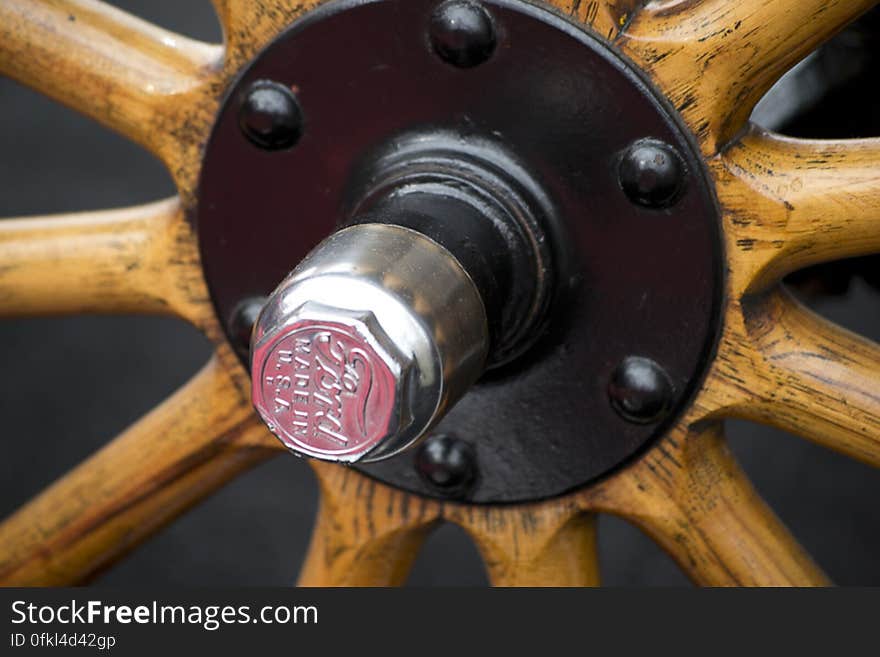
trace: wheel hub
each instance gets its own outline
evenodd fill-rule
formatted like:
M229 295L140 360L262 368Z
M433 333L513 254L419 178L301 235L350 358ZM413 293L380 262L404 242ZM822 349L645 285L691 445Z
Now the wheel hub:
M513 0L444 5L426 0L381 0L369 3L331 2L302 18L258 55L229 92L206 148L196 218L204 268L217 311L241 355L241 311L251 299L265 299L308 253L341 228L332 240L358 233L355 245L403 230L429 242L423 262L434 273L449 254L472 282L485 313L485 350L471 359L455 356L449 386L426 402L422 391L411 399L394 392L412 365L377 308L351 308L320 288L263 314L255 336L255 400L263 415L272 415L277 376L295 378L294 362L284 363L299 337L315 347L360 346L386 396L412 409L421 402L447 413L427 413L420 428L434 427L423 448L355 467L392 485L427 495L453 495L475 502L515 502L555 496L599 477L649 445L689 401L715 344L722 283L718 212L696 150L674 114L642 78L608 47L551 11ZM399 407L355 395L360 413L398 442L363 442L357 456L394 454L420 436L387 428L406 421ZM456 469L470 473L444 488L442 454L455 454ZM480 344L479 311L453 318ZM268 80L295 100L276 103L252 95L269 89ZM272 298L277 301L307 277L300 268ZM453 188L466 194L465 210L445 206ZM419 320L437 310L430 305L410 309ZM312 256L334 261L324 242ZM269 405L259 403L270 369ZM280 112L267 123L253 113ZM432 349L439 343L436 332L424 338ZM402 285L426 289L404 275ZM363 415L370 402L379 409Z

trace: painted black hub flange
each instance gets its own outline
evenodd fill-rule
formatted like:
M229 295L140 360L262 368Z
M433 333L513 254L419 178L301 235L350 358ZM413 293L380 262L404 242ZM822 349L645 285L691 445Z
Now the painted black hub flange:
M247 300L267 295L310 249L350 218L351 194L366 158L409 134L436 132L495 144L526 166L552 206L552 219L544 227L555 266L554 297L541 336L526 354L487 375L451 411L436 430L466 444L476 472L462 496L471 502L512 502L545 498L584 485L628 460L663 433L697 388L716 339L722 280L718 211L697 151L671 110L639 75L601 42L550 10L515 0L487 1L482 5L493 23L492 51L468 68L449 64L432 44L431 23L439 3L426 0L379 0L375 2L331 2L305 16L259 54L235 84L221 110L205 153L196 218L204 268L216 308L233 341L241 332L239 310ZM240 111L246 92L257 80L273 80L293 91L301 114L298 141L286 150L261 149L241 130ZM619 401L645 392L620 390L620 366L631 357L647 359L662 369L668 413L661 419L631 421ZM415 467L418 450L358 469L395 486L431 496L449 495ZM669 161L655 173L625 159L644 140L666 147L681 180L667 181ZM651 185L676 186L674 195L652 204Z

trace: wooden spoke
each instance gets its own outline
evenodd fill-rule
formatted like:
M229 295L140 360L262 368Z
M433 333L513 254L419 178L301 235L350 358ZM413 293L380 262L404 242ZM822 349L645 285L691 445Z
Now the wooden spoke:
M218 91L212 83L222 55L220 47L201 43L154 26L97 0L4 0L0 5L0 72L72 107L144 146L163 160L182 187L192 187L191 177L215 109Z
M786 292L779 290L744 305L746 325L755 352L754 375L749 377L754 395L729 410L732 414L770 424L841 452L874 466L880 466L880 346L828 322L800 305Z
M2 523L0 527L0 582L4 585L61 585L77 583L96 574L202 498L245 469L278 452L277 443L255 419L248 402L238 394L217 362L212 361L180 391Z
M250 58L291 22L305 12L318 6L324 0L212 0L222 25L227 46L227 59L235 68ZM607 40L613 40L626 23L641 0L548 0L561 11L594 31Z
M417 554L429 532L441 520L440 504L395 490L342 466L313 461L312 466L318 478L321 495L319 510L308 553L298 581L301 586L395 586L404 583Z
M764 586L805 585L824 585L829 581L757 494L728 451L718 425L712 425L700 431L674 430L641 460L587 493L587 498L596 509L622 516L640 527L662 546L697 584L712 586L733 585Z
M880 252L880 139L840 141L817 141L786 138L755 129L727 150L715 165L719 197L725 212L725 230L728 236L732 283L736 291L754 292L768 287L792 271L816 263Z
M443 519L458 524L474 539L484 559L492 584L500 586L564 586L597 585L599 580L593 517L579 509L574 501L516 507L465 506L449 503L440 503L398 491L347 468L313 461L321 492L321 503L308 554L300 578L300 586L387 586L403 584L428 533Z
M574 504L561 501L541 505L519 506L450 507L447 511L447 517L464 528L474 540L484 560L491 583L495 586L598 586L600 578L596 546L595 516L581 512Z
M321 4L323 0L212 0L223 30L226 46L227 68L237 68L254 56L260 49L304 12Z
M742 127L758 100L783 73L823 42L875 4L877 0L652 0L636 13L617 43L652 76L699 137L704 153L713 154Z
M166 314L179 316L202 328L211 321L212 311L202 276L194 239L177 201L171 199L134 208L77 214L2 220L0 224L0 316L22 316L85 312Z
M576 21L591 29L600 36L609 41L613 41L628 22L636 8L641 4L641 0L549 0L550 4L555 5L560 11Z

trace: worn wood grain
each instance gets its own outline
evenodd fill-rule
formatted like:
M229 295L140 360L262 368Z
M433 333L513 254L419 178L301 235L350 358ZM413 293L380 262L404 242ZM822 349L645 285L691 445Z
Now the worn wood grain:
M767 292L729 303L719 347L700 392L692 404L690 416L702 419L740 418L774 426L840 452L871 465L880 466L880 347L876 342L857 335L817 315L798 302L783 288L778 286Z
M595 515L581 511L578 504L563 499L539 504L471 508L454 505L444 507L445 517L464 528L474 541L484 561L492 586L599 586L600 577L596 538Z
M818 263L880 252L880 139L838 140L813 140L788 138L753 127L711 164L724 216L732 292L737 296L758 292L771 286L791 271Z
M162 160L180 185L188 191L193 187L201 149L217 106L221 83L218 74L223 52L219 46L199 42L160 28L104 3L93 0L4 0L0 5L0 73L19 81L77 110L143 146Z
M553 7L560 13L588 29L606 41L614 41L625 28L636 10L642 4L641 0L549 0L548 4Z
M713 155L733 138L744 125L754 106L765 92L792 66L858 16L876 4L876 0L649 0L633 17L615 43L651 76L695 133L705 154Z
M443 521L458 524L473 538L484 559L490 580L495 586L551 586L596 585L599 580L593 517L567 501L508 507L476 507L427 499L396 490L348 468L313 461L312 466L320 484L321 500L311 544L300 578L300 585L344 586L359 585L399 585L405 581L415 557L429 532Z
M223 30L226 56L226 64L228 68L237 68L249 60L271 40L303 13L320 5L326 0L212 0Z
M153 533L236 474L279 452L276 441L253 417L249 402L238 394L217 362L213 361L175 395L0 524L0 585L62 585L82 582L107 567Z
M752 396L729 409L730 414L772 425L836 450L876 467L880 465L880 345L850 332L820 317L797 302L782 288L744 303L745 324L755 355L749 380Z
M396 586L404 582L419 550L431 529L441 521L442 507L434 501L405 494L366 477L347 467L313 461L312 466L319 483L320 503L309 549L298 580L301 586Z
M0 220L0 317L87 313L139 313L178 316L201 328L207 327L213 320L213 311L201 273L195 242L177 199L171 199L132 208L41 217Z
M691 430L683 423L638 461L593 487L546 502L526 505L477 507L423 499L382 485L352 470L316 462L312 465L321 483L322 501L313 541L300 582L311 585L385 585L402 583L428 531L441 521L457 523L473 538L482 555L492 584L506 586L572 586L597 585L600 579L596 549L594 513L611 513L629 520L658 542L697 584L712 586L805 586L829 584L828 579L758 495L727 449L718 424L710 423Z
M719 424L713 423L690 428L683 422L635 464L583 494L585 507L623 517L642 529L660 545L695 583L706 586L806 586L827 585L829 580L759 496L727 448Z

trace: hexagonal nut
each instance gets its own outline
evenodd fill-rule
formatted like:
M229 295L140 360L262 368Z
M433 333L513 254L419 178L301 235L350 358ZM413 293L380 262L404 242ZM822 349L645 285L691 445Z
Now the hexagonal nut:
M308 302L294 310L282 325L262 336L252 349L252 398L256 409L272 432L293 452L327 460L349 462L359 461L380 444L399 433L412 422L408 383L412 375L413 361L396 347L370 311L356 312Z

